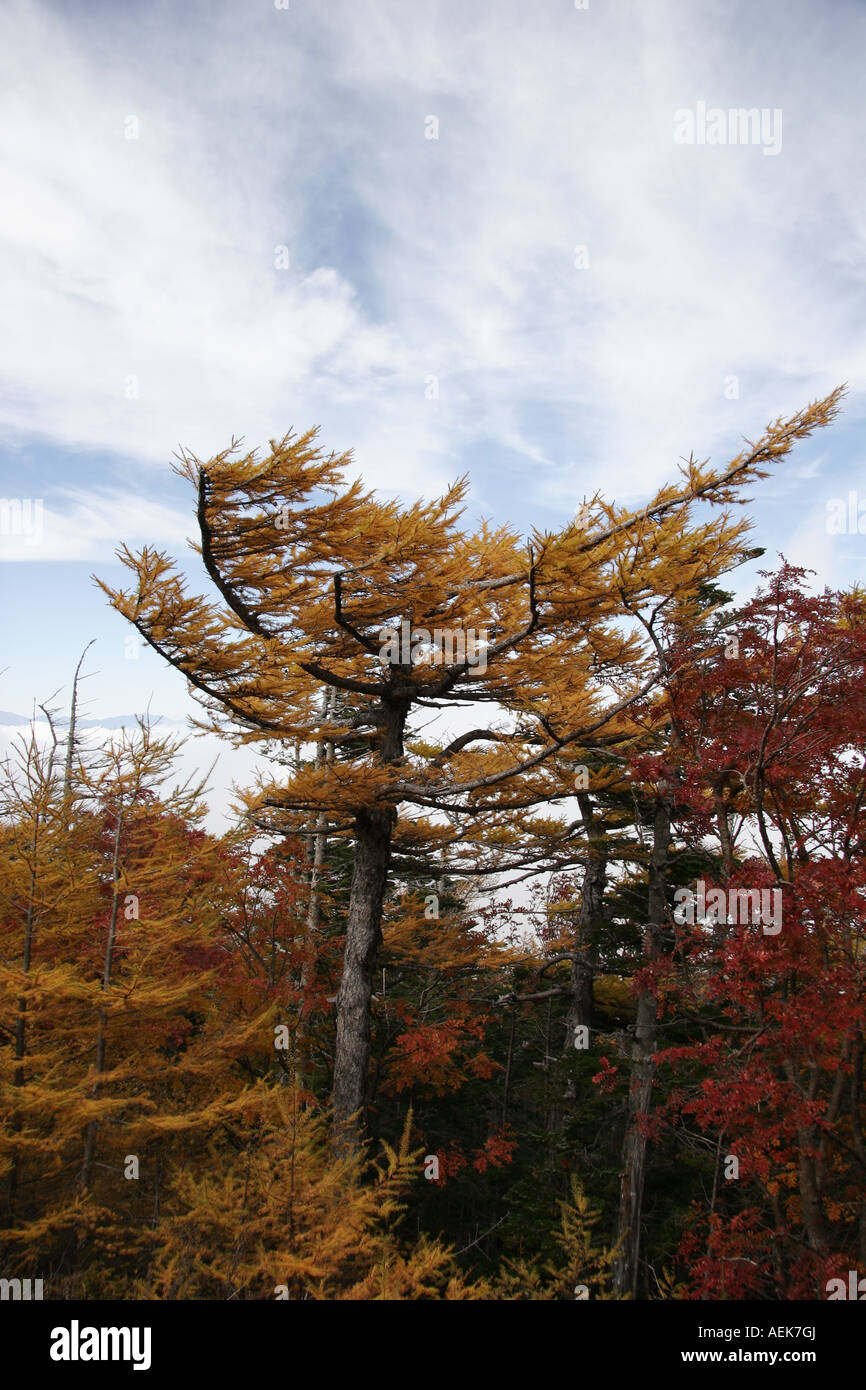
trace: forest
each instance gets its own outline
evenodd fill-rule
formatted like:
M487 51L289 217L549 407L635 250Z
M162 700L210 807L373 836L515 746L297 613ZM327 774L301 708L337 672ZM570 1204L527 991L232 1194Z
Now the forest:
M693 458L640 510L595 495L556 532L468 522L465 477L439 498L406 504L371 493L311 430L246 454L235 443L207 461L179 454L197 536L190 559L121 546L129 587L94 590L176 673L198 702L197 728L261 753L270 772L238 793L237 816L222 835L206 830L207 781L177 783L178 741L147 721L94 745L77 727L78 677L63 721L48 707L49 739L24 729L3 770L0 808L0 1263L7 1278L43 1279L46 1298L62 1300L811 1300L866 1268L866 756L866 588L817 592L808 571L769 555L748 599L726 589L739 566L764 554L744 510L749 492L840 411L841 389L769 427L721 469Z

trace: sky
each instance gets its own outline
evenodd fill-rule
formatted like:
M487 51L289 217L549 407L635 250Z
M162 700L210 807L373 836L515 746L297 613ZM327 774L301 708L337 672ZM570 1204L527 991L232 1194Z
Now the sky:
M134 641L91 577L122 583L117 545L154 545L183 560L194 527L190 489L170 469L179 448L206 459L238 437L250 448L316 424L329 451L353 450L353 470L386 495L433 497L464 472L472 478L467 518L557 529L597 490L621 503L642 503L690 453L723 464L772 420L847 382L844 412L753 490L754 543L816 571L816 584L850 585L866 568L866 486L861 445L866 359L865 4L688 0L276 0L5 3L0 13L0 496L0 602L4 626L0 709L24 714L57 691L64 702L79 655L90 638L88 714L106 717L151 708L176 722L193 709L180 676ZM845 530L828 530L828 514L844 499ZM754 587L756 565L737 572L738 594ZM762 116L739 126L739 109Z

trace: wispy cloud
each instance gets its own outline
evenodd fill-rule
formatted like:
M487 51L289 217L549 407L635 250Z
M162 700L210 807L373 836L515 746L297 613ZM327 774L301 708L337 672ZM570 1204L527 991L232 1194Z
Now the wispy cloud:
M481 503L498 496L494 451L526 461L537 502L561 511L600 484L624 496L646 492L692 448L716 447L844 379L862 378L864 183L859 179L862 9L841 3L831 26L797 3L782 34L746 6L618 3L582 11L561 3L467 7L448 0L408 10L397 0L313 6L301 0L287 11L230 4L191 7L178 30L161 7L101 10L98 19L52 6L9 4L2 20L3 197L0 243L8 332L0 342L6 436L97 448L162 466L180 442L206 455L242 432L250 443L318 421L333 447L355 446L359 466L375 486L432 492L477 448L491 453L475 480ZM674 111L697 102L782 109L784 148L774 160L749 147L685 147L674 142Z
M3 515L11 518L0 535L0 561L38 562L69 561L103 561L111 557L121 540L133 548L147 544L179 550L193 530L189 515L127 489L66 489L56 489L51 502L41 499L27 499L32 505L23 514L24 525L16 525L8 507Z

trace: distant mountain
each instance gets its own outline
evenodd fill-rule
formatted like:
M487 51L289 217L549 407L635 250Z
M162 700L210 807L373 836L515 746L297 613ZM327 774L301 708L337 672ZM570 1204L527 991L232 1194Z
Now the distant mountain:
M100 728L111 730L136 726L137 715L131 714L125 715L91 719L79 719L78 724L79 729ZM30 724L30 719L13 712L0 710L0 725L19 727ZM154 727L161 723L168 725L180 725L186 721L179 719L173 719L160 715L151 715L150 722ZM69 720L67 715L58 715L54 721L57 726L68 725ZM41 711L38 717L42 720Z

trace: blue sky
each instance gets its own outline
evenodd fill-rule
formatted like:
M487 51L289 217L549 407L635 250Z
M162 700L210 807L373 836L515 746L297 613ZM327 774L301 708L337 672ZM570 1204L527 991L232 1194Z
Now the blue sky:
M721 463L772 419L848 381L844 415L754 491L755 543L817 569L820 583L847 584L864 574L866 536L827 533L827 501L866 488L863 464L866 191L863 3L741 3L542 0L304 0L185 4L9 4L0 14L0 249L4 330L0 338L0 495L43 502L42 535L0 535L4 644L0 707L23 713L68 682L80 651L92 636L91 713L109 715L152 706L179 717L190 708L181 680L147 651L130 660L127 629L89 579L92 572L117 581L116 545L153 543L181 557L192 529L191 496L169 467L181 444L205 458L239 435L251 446L318 423L326 447L351 450L367 483L407 498L436 493L465 470L472 475L470 515L555 528L598 489L620 501L640 502L692 451ZM706 107L781 111L781 146L676 143L675 112Z

